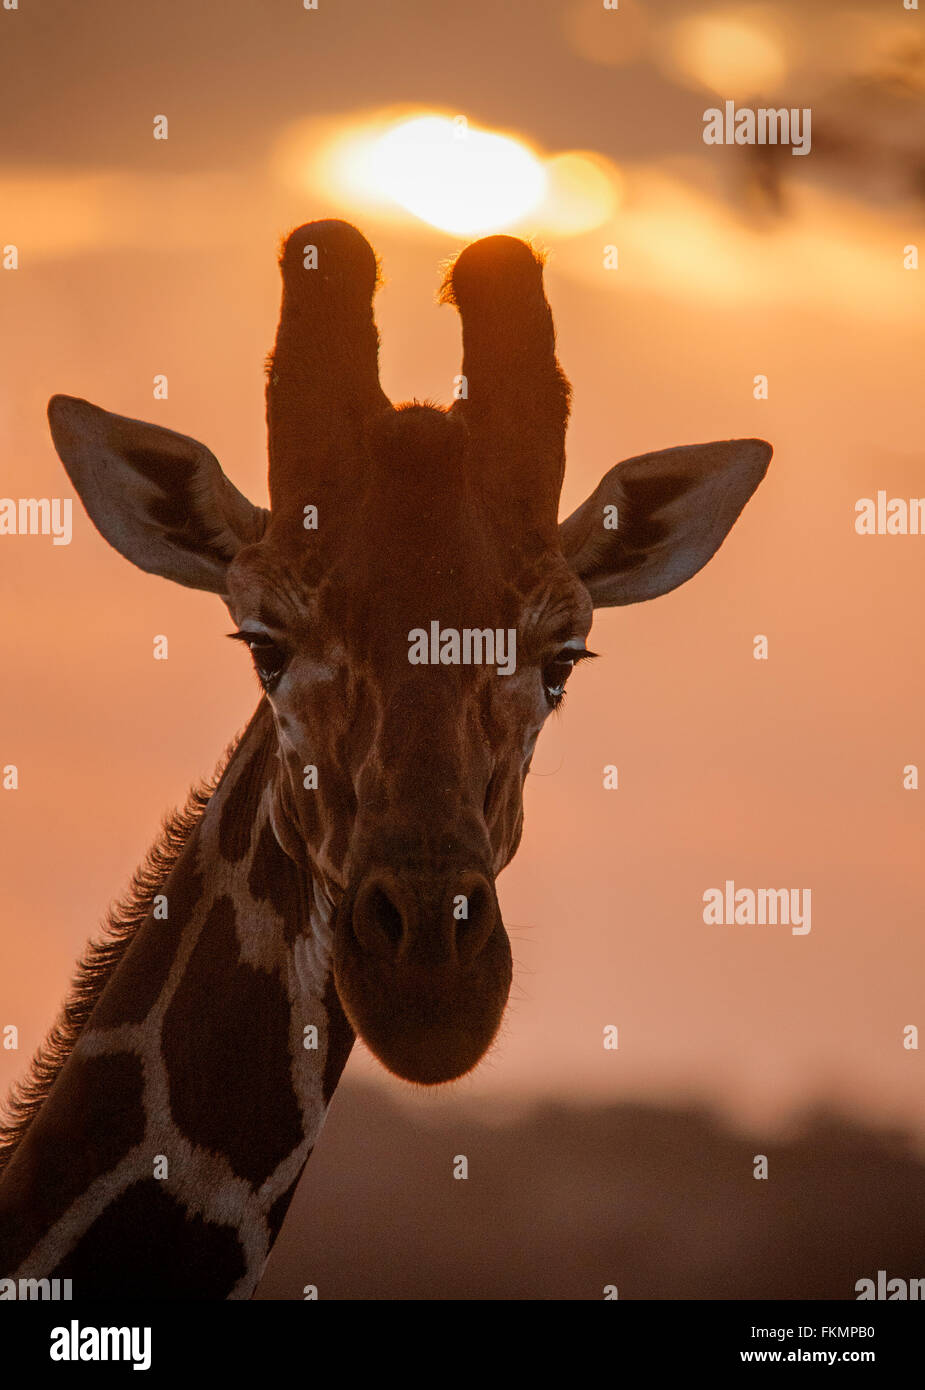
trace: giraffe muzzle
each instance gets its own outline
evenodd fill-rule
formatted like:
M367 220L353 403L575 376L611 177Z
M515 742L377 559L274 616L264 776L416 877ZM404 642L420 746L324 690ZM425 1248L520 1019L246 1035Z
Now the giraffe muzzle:
M354 1029L388 1070L404 1079L421 1084L437 1084L461 1077L478 1063L496 1035L508 997L512 971L511 952L491 877L476 869L437 874L403 874L382 868L367 871L342 902L334 928L334 980L341 1002Z

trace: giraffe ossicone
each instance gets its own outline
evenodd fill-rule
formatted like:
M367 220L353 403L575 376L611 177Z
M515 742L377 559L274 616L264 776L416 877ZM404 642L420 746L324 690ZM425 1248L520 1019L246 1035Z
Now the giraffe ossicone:
M252 504L233 486L208 448L189 437L61 395L48 410L55 447L95 527L123 556L144 570L223 597L263 688L257 711L220 772L169 825L80 971L65 1012L16 1098L0 1179L0 1276L73 1279L74 1294L247 1298L256 1286L356 1035L395 1075L422 1085L447 1082L474 1068L494 1041L508 998L513 964L494 883L521 841L523 785L539 732L586 649L594 609L650 599L684 583L712 557L767 469L771 446L752 438L668 449L613 466L580 508L558 523L570 389L558 363L540 256L512 236L485 237L460 252L440 294L462 317L464 392L448 407L391 403L380 388L373 300L380 276L373 248L347 223L325 220L300 227L284 242L282 315L267 375L270 508ZM501 677L494 660L409 662L409 632L512 634L517 658Z

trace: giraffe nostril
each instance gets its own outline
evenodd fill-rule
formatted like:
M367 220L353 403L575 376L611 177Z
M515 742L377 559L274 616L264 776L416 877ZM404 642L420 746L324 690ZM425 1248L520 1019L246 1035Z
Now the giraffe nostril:
M464 911L454 911L455 947L457 958L463 962L471 961L482 949L498 922L497 904L493 888L481 874L468 874L462 886L462 893L454 898L454 903L464 905Z
M471 929L483 921L486 913L490 908L490 902L489 895L485 888L479 886L469 891L467 898L467 914L459 921L458 928L459 935L464 935Z
M404 933L404 921L400 910L384 890L380 888L376 892L374 905L380 931L384 933L392 945L397 948L401 943Z
M405 935L405 918L386 885L378 880L366 882L358 895L353 912L353 931L360 945L369 948L387 949L394 953L399 950Z
M486 820L489 818L491 805L493 800L496 779L493 774L489 780L486 789L483 806L483 814Z
M397 964L401 961L429 961L433 965L471 965L501 921L492 881L478 870L459 871L449 879L445 876L399 879L388 871L375 870L366 877L356 894L349 918L353 938L364 953Z

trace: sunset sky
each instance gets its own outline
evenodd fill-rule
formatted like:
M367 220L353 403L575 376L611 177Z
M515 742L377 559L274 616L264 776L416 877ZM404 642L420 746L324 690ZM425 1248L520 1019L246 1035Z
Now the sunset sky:
M487 1060L455 1089L464 1101L539 1097L707 1101L745 1127L778 1124L819 1098L864 1119L925 1131L923 1051L903 1049L904 1026L924 1028L923 791L903 789L903 767L925 767L924 535L858 536L854 508L861 497L923 497L923 270L904 269L904 247L925 248L925 14L885 5L601 4L325 0L312 12L291 0L127 6L120 0L24 3L0 14L0 247L18 248L18 268L0 271L2 496L73 497L44 421L48 397L61 391L202 439L253 501L267 501L263 363L278 322L278 242L297 223L333 215L357 222L382 258L385 283L377 299L383 387L393 400L450 401L460 358L458 316L436 302L441 264L482 231L532 236L549 251L545 283L574 397L561 515L567 515L619 459L677 444L758 435L775 446L770 472L713 562L681 590L647 604L599 613L590 641L603 658L575 673L562 716L549 719L527 784L525 840L498 888L515 953L515 982L502 1035ZM0 792L0 1023L19 1026L19 1052L0 1051L0 1086L20 1072L53 1020L82 947L188 784L210 771L257 701L254 679L219 600L140 573L104 544L75 499L72 544L37 536L0 536L4 666L0 710L0 764L19 767L19 790ZM476 230L459 229L459 185L406 152L394 177L430 222L364 179L346 153L421 115L509 136L548 191L522 216L496 223L488 194ZM703 144L703 111L726 101L812 108L814 148L807 157ZM729 880L738 886L812 889L812 930L703 924L703 892ZM347 1070L426 1110L430 1098L395 1081L358 1045ZM516 204L516 177L502 165L496 188ZM169 661L152 659L155 635L169 636ZM606 1024L619 1026L619 1051L602 1048ZM618 765L619 789L603 789L604 765ZM169 399L153 399L153 377L167 375ZM155 116L168 116L169 139L153 139ZM757 634L768 637L768 660L752 657ZM768 400L753 397L756 375L768 377Z

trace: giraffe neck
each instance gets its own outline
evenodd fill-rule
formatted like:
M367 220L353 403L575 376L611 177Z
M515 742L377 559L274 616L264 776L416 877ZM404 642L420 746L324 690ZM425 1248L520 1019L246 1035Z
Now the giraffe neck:
M259 1280L354 1040L332 986L330 908L317 886L281 851L270 824L270 776L276 751L272 717L263 701L133 939L111 976L41 1109L30 1122L0 1181L0 1274L20 1278L71 1277L75 1298L90 1294L169 1298L248 1298Z

